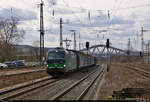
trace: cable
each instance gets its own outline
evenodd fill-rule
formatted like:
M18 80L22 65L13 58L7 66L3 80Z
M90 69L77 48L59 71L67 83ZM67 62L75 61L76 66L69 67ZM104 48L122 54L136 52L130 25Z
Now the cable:
M110 11L123 10L130 9L135 8L133 9L137 8L146 7L148 6L149 8L150 4L142 4L144 5L139 5L128 7L115 9L109 9ZM94 10L92 9L88 9L76 7L69 7L72 8L80 9L84 10L97 11L108 11L108 8L107 10L105 9L98 9Z
M73 13L75 17L76 16L76 18L79 18L78 22L79 21L84 27L84 25L80 20L80 19L77 15L74 14L76 13L72 10L71 9L72 15ZM64 1L66 0L63 0L64 4L68 7L70 8L70 6Z
M17 18L20 20L17 22L25 22L27 20L25 19L24 19L20 16L14 13L11 7L11 10L4 8L0 7L2 9L10 13L11 13L12 16L11 19L14 18L14 14L16 17ZM40 25L38 25L34 22L31 24L38 26ZM30 28L32 28L31 25Z
M27 19L24 19L20 16L14 13L12 9L13 16L14 15L15 15L17 19L18 17L20 21L25 21ZM1 9L5 10L10 13L11 13L11 9L9 10L5 8L0 7ZM20 20L20 18L21 18L21 19Z
M91 23L91 11L90 10L86 10L88 11L89 18L90 16L89 21L90 19L90 25ZM82 7L78 1L78 4L81 9Z
M111 24L112 19L110 20L109 18L108 21L108 28L107 29L109 29L109 28L112 24L112 22ZM121 0L118 5L119 6L115 8L118 9L119 9L121 5L123 2L123 0ZM117 13L117 9L112 17L111 15L111 18L115 17L118 12Z

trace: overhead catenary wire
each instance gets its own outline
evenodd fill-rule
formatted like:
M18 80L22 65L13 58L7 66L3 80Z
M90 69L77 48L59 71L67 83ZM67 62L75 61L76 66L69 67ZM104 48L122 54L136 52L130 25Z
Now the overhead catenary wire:
M3 9L12 15L10 17L12 19L12 18L16 18L19 19L19 22L26 22L28 20L24 19L22 17L16 14L15 14L15 12L14 13L12 8L9 10L10 9L2 8L2 7L0 7L1 9ZM35 22L32 22L33 25L35 25L35 27L34 26L30 26L30 29L26 29L24 28L23 30L27 31L27 32L34 32L35 31L39 32L40 30L39 29L34 29L37 28L39 26L38 23ZM22 30L22 28L20 30L18 29L18 31L21 31ZM47 29L46 32L48 31ZM38 26L36 27L36 26ZM49 31L51 31L49 30ZM28 21L29 22L29 21ZM53 32L54 33L54 32Z
M119 6L118 8L116 7L117 8L109 9L110 12L108 13L110 17L110 20L112 20L113 16L112 13L114 13L114 15L117 13L114 13L114 12L117 12L118 10L123 10L123 9L126 9L129 10L129 9L139 8L139 7L147 7L147 6L150 6L150 4L146 4L146 5L137 5L138 6L126 7L126 8L120 8ZM72 14L77 17L76 18L79 18L79 21L82 24L83 21L81 21L80 17L77 16L76 13L72 10ZM90 9L85 9L90 11L94 11ZM35 23L35 25L37 26L37 23L34 22L32 22ZM68 5L69 8L71 8L71 6ZM105 10L106 12L108 12L108 10ZM68 25L68 26L73 26L73 25ZM111 24L111 21L110 21L110 24ZM22 17L20 16L19 18ZM101 9L100 11L102 11ZM16 14L14 14L16 16ZM9 10L10 13L10 10ZM89 15L92 16L92 15ZM112 11L114 11L112 12ZM64 0L63 0L64 1ZM80 8L81 9L81 8Z
M130 7L118 8L114 9L116 8L108 9L111 11L115 11L126 10L131 9L135 8L133 9L144 7L150 7L150 4L145 4L141 5L131 6ZM94 11L102 11L107 12L109 10L107 9L89 9L77 7L75 7L71 6L73 7L69 6L71 8L73 8L85 10L89 11L87 10Z
M67 7L69 7L70 8L70 6L68 4L66 4L66 2L63 0L65 4L67 5ZM74 11L71 12L78 18L75 14ZM118 8L116 8L114 10L117 10ZM79 18L80 23L82 23ZM141 6L140 7L141 7ZM120 8L119 9L120 9ZM110 10L111 10L111 9ZM112 15L111 15L112 16ZM111 22L110 23L111 23Z
M85 26L84 23L82 23L80 19L72 9L71 11L72 13L78 20L83 26ZM67 1L63 0L64 3L67 7L72 8L65 2Z
M142 7L150 6L150 4L143 4L145 5L140 5L129 7L123 8L119 8L120 6L117 8L109 9L110 12L111 10L112 12L112 10L116 12L117 10L130 9ZM67 3L63 0L67 6L70 8L78 8L76 7L71 7L67 4L66 4ZM80 6L79 10L80 9L88 10L93 11L90 9L85 9ZM97 11L109 11L108 10L96 10ZM110 24L111 26L111 22L110 20ZM74 11L73 14L75 15ZM80 23L82 23L81 20ZM121 3L120 1L120 3L119 6ZM116 16L116 13L115 14ZM112 18L112 15L111 16ZM95 10L94 10L94 11L95 11Z
M18 22L26 22L27 20L28 19L24 19L20 16L16 14L15 15L15 11L14 13L12 8L8 9L0 7L0 8L5 10L9 13L11 14L10 19L14 18L13 19L15 18L18 19ZM38 24L34 22L32 22L32 24L38 26ZM31 27L30 25L30 28L33 28L33 26Z
M108 25L107 29L108 31L110 27L112 23L111 23L113 18L113 16L114 18L117 13L117 11L114 11L114 15L112 15L111 16L111 20L110 17L109 17L108 18ZM121 5L123 2L123 1L124 0L120 1L118 5L116 5L116 9L119 9ZM110 10L108 10L108 17L110 14Z
M142 5L139 5L130 7L122 8L117 8L109 9L110 12L113 11L121 10L126 9L130 9L142 7L150 6L150 4L146 4ZM70 6L63 0L67 7L68 6L70 8L78 8L76 7L72 7ZM23 20L27 20L26 19L22 19L23 18L21 16L17 15L14 13L14 15L20 18ZM92 9L87 9L79 7L81 8L78 9L83 9L92 11ZM5 8L0 7L0 8L4 9L9 12L11 11ZM107 12L109 10L93 10L96 11L106 11ZM75 16L76 16L74 12L72 11ZM78 17L77 16L77 18L78 18ZM81 21L80 20L80 22L81 22Z

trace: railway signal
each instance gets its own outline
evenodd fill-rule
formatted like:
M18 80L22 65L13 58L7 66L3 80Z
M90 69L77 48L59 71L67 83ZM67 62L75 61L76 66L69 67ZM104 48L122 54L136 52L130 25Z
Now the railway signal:
M89 47L89 42L86 42L86 48L88 51Z
M107 39L106 43L106 47L109 48L110 46L109 39Z
M109 68L110 60L110 54L108 48L110 47L110 43L108 38L106 42L107 54L107 72L109 72Z
M89 45L89 42L86 42L86 44L87 54L88 56ZM88 57L87 55L87 65L88 63ZM87 70L88 72L88 69Z
M140 52L140 57L143 57L141 50Z

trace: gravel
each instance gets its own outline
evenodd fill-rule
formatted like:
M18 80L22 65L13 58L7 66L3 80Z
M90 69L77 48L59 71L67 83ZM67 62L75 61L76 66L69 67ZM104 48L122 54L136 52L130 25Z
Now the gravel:
M83 77L89 73L94 69L96 68L90 67L88 71L84 70L73 73L66 77L61 79L61 81L58 81L60 82L53 84L55 85L49 85L51 86L44 87L38 90L36 90L31 93L25 95L15 99L24 100L50 100L52 97L60 92L71 85L72 84ZM79 88L78 88L79 90L81 89Z
M110 70L105 76L104 78L104 82L100 89L99 94L97 98L98 100L100 99L105 100L110 99L114 99L111 97L113 93L113 91L119 91L124 88L143 88L150 87L150 81L149 81L150 79L146 79L142 76L134 71L129 69L122 66L120 66L120 64L125 65L130 65L127 63L119 63L119 65L116 63L115 63L111 65ZM143 64L138 63L138 67L139 66L145 67L143 66ZM136 65L136 63L132 63L132 65ZM150 68L150 67L146 67L144 68ZM146 64L145 66L147 66Z

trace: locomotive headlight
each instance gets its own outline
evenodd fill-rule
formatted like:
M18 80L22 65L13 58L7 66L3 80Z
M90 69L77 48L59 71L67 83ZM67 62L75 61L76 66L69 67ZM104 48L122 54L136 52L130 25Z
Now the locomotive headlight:
M64 66L65 67L66 67L65 63Z

